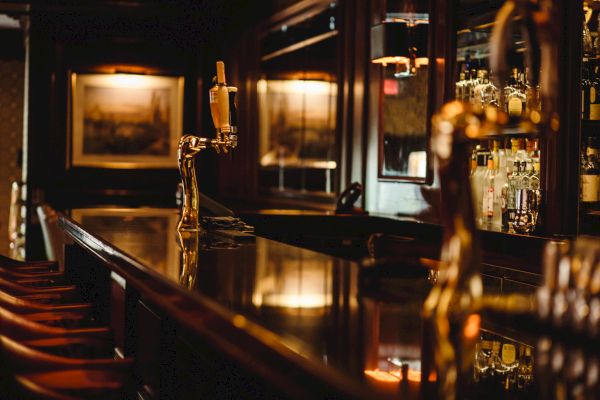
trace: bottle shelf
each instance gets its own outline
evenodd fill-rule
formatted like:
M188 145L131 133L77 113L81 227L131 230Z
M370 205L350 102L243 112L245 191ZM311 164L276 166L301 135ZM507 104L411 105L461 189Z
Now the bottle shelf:
M535 138L539 137L539 130L531 131L525 131L521 128L516 126L508 126L500 129L498 132L487 136L491 139L494 139L510 137L529 138Z

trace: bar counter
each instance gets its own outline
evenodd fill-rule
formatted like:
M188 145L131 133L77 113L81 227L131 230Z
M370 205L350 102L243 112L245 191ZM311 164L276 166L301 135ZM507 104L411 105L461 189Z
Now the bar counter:
M422 325L420 316L423 302L431 287L428 269L412 265L392 271L372 263L357 263L255 236L232 239L230 235L210 231L202 237L179 237L176 233L177 209L73 209L69 217L60 215L59 224L65 236L65 271L84 287L100 306L97 312L99 320L105 320L115 330L115 350L118 355L135 357L136 385L141 398L417 398L419 389ZM488 397L525 398L533 396L533 372L527 374L528 383L519 387L504 375L497 374L491 379L478 379L474 369L473 398L485 393ZM532 354L535 339L508 330L500 335L483 323L482 346L493 346L497 357L501 357L499 346L509 345L518 357Z

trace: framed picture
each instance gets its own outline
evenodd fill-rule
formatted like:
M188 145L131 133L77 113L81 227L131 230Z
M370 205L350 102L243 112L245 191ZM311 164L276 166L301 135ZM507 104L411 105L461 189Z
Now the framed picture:
M177 243L175 233L179 216L177 210L158 208L82 208L71 210L71 219L83 225L89 230L108 242L117 244L120 249L139 260L171 280L178 282L181 271L181 252Z
M183 77L176 77L129 74L95 74L71 73L71 167L123 168L177 168L177 146L182 133L183 103Z

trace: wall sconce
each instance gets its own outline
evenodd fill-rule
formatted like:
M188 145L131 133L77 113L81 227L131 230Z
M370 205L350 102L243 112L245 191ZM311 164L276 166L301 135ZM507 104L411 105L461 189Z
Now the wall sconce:
M395 64L396 68L395 77L405 77L412 76L416 73L416 69L429 63L427 51L428 49L428 23L423 21L412 22L405 20L394 20L393 22L386 21L371 28L371 59L372 63L381 64L385 67L389 64Z

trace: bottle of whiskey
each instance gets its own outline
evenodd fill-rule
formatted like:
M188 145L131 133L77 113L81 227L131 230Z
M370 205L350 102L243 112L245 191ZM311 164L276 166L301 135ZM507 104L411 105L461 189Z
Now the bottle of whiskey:
M541 97L540 88L539 84L533 85L529 79L530 77L528 69L526 67L525 78L526 102L526 109L529 114L533 111L541 112Z
M600 201L600 167L598 157L598 150L593 140L593 137L590 136L584 153L582 153L581 160L581 186L580 200L588 206L593 205L599 201Z
M589 105L590 101L589 97L590 93L590 88L591 84L590 79L589 62L587 58L583 58L582 69L581 94L582 119L589 120Z
M600 120L600 83L599 68L597 63L594 68L594 72L590 81L589 94L589 120Z
M520 117L525 109L526 100L526 96L519 79L518 68L513 68L512 75L509 79L507 85L504 89L505 110L510 117Z

